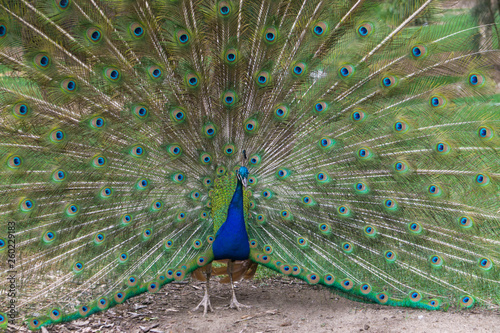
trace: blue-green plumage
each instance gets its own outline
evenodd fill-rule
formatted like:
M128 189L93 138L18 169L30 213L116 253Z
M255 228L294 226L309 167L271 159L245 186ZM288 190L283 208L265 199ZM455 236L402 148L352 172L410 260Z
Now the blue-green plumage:
M214 241L212 245L215 260L221 259L242 260L248 259L250 251L249 244L249 240L245 224L243 204L243 186L242 181L238 178L238 183L230 204L226 220L218 230Z

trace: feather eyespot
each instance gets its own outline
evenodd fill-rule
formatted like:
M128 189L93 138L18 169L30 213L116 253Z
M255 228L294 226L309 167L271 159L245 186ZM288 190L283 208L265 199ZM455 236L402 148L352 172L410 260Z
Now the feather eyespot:
M190 38L188 32L185 30L178 30L176 33L176 37L178 42L182 45L187 45L189 42Z
M353 281L351 279L345 278L347 279L342 280L340 284L343 289L347 291L349 291L353 289L354 285Z
M251 165L256 166L260 164L261 160L261 159L260 155L252 155L249 160Z
M386 88L394 87L396 85L397 81L396 77L392 76L387 76L383 78L381 82L383 87Z
M134 22L136 23L132 23L129 27L129 30L133 37L136 38L140 38L144 36L144 33L145 31L141 24Z
M116 82L120 80L121 74L119 70L115 68L108 68L104 70L104 75L109 81Z
M100 30L94 27L87 29L86 35L89 41L93 43L97 43L101 41L102 38L102 34Z
M411 291L409 294L409 299L413 302L419 302L422 298L422 294L417 291Z
M223 103L226 107L230 107L235 105L237 101L237 97L235 93L232 91L227 91L223 94L222 99Z
M65 211L68 216L74 216L78 214L79 210L79 206L75 204L71 204L67 206Z
M79 261L78 261L73 264L73 270L75 273L79 273L83 271L84 267L84 266L83 262Z
M148 70L148 73L153 80L157 80L161 78L162 74L162 71L160 67L156 66L150 66Z
M283 180L289 177L291 174L290 170L283 168L281 168L276 171L276 177L281 180Z
M323 279L325 284L328 285L333 285L333 284L335 281L335 277L331 274L326 274Z
M160 200L155 200L151 205L152 212L153 211L160 211L163 207L163 202Z
M328 137L322 137L318 142L319 148L323 150L329 150L335 146L336 142L335 140Z
M360 291L362 294L367 295L371 292L372 289L370 285L366 283L365 283L360 286Z
M487 175L483 173L481 173L476 175L475 180L476 184L480 186L485 186L489 184L490 182L490 177Z
M283 105L280 105L276 107L274 113L276 119L279 120L285 120L288 116L289 112L289 108L287 106Z
M34 59L35 65L40 69L45 69L49 67L50 63L50 59L48 55L42 53L37 55L36 55Z
M140 158L145 156L145 149L140 145L136 145L132 147L130 151L131 155L137 158Z
M216 135L217 131L217 130L214 124L210 123L209 123L203 126L203 132L206 138L212 138Z
M65 171L60 169L55 171L54 171L52 175L52 179L57 182L61 182L65 180L67 175Z
M70 4L70 0L55 0L55 2L57 6L60 10L66 10Z
M361 194L365 194L369 192L370 190L368 186L365 182L358 182L354 184L354 188L357 193Z
M46 231L43 235L42 239L45 244L49 244L53 242L56 238L56 233L52 231Z
M233 64L237 62L238 60L238 53L236 49L231 49L233 48L229 49L228 49L225 54L225 58L229 64Z
M65 138L65 132L59 129L56 129L52 131L51 132L49 137L52 142L57 143L62 142Z
M61 86L62 90L67 93L74 93L77 89L77 82L71 79L66 79L62 81Z
M133 219L131 215L129 214L125 214L121 216L121 224L125 226L130 224L131 223Z
M119 263L124 263L128 261L129 257L128 253L124 252L120 254L119 253L118 259Z
M217 169L217 175L221 176L225 174L227 170L226 171L226 167L222 166L219 166Z
M393 211L397 210L398 206L396 201L393 199L386 199L384 202L384 207L389 210L392 211Z
M266 43L271 44L275 43L277 39L277 31L275 28L269 27L271 28L267 28L264 33L264 38Z
M469 308L473 306L475 302L474 298L468 295L465 295L464 297L463 295L459 302L460 306L465 308Z
M413 47L412 46L411 53L414 59L420 59L424 58L427 54L427 48L423 45L417 45Z
M436 144L435 147L436 152L441 155L445 155L449 153L451 150L451 148L449 144L445 142L440 142Z
M303 76L306 72L307 67L305 63L301 62L297 62L293 67L293 71L292 71L294 76L299 77Z
M90 124L94 129L100 129L104 128L105 124L105 122L104 118L100 117L95 117L91 119Z
M365 226L363 229L365 235L369 237L373 237L376 236L377 232L375 227L368 225L370 226Z
M190 73L186 75L185 79L187 83L189 88L195 88L197 87L199 83L199 79L197 75L193 73Z
M102 233L97 233L94 237L94 243L97 245L102 244L105 240L105 235Z
M136 188L140 190L144 190L144 189L148 188L149 184L149 181L146 179L141 179L137 182L136 187Z
M343 242L345 243L342 243L342 249L344 252L349 254L352 253L353 249L354 249L351 243L347 242Z
M133 108L132 111L135 116L140 119L145 119L148 115L148 109L144 106L142 106L138 105Z
M152 229L148 228L144 230L143 229L142 236L143 240L147 240L148 239L152 236L153 232Z
M107 165L107 161L106 157L105 157L101 155L98 155L94 157L92 161L92 165L96 168L102 168L106 166Z
M469 75L469 84L474 87L478 87L482 86L485 82L485 78L483 75L476 73L474 73Z
M292 214L287 210L285 209L280 212L280 215L283 220L290 220L292 218Z
M200 192L198 191L192 191L190 194L190 198L193 200L199 200L200 196Z
M370 23L364 23L358 26L356 31L357 31L358 36L363 37L361 38L367 37L372 33L373 29L373 25Z
M345 65L339 69L339 74L341 78L347 78L351 76L354 72L354 66L350 65Z
M329 175L325 172L318 172L315 176L315 178L317 182L322 184L327 183L331 180L330 179Z
M443 192L440 186L435 184L431 184L427 189L428 194L433 197L437 197L441 196Z
M491 260L489 258L483 257L484 258L480 258L478 262L480 268L485 271L491 270L493 266L493 264Z
M174 157L178 157L180 156L182 152L182 148L178 145L176 144L172 144L167 147L167 152L168 152L170 156Z
M234 155L236 151L236 147L232 144L228 144L223 147L223 152L226 156L230 156Z
M404 133L408 131L409 127L407 123L405 121L401 120L396 122L395 122L393 127L396 132L399 133Z
M23 163L23 159L18 155L12 155L14 156L10 156L7 162L8 167L12 169L19 169L22 165Z
M108 198L112 196L113 192L113 190L109 187L106 187L102 188L100 192L100 196L103 198Z
M19 205L21 211L23 212L27 212L31 211L35 207L35 203L33 200L29 199L22 199Z
M222 1L218 3L219 14L224 17L228 16L231 12L231 7L230 3L225 1Z
M474 223L472 218L468 216L462 216L458 219L459 225L460 227L464 229L468 229L472 228Z
M357 157L361 160L370 160L373 155L372 150L367 147L363 147L359 149L358 149L357 153Z
M328 109L328 104L326 102L322 101L318 102L317 102L314 107L314 112L318 113L316 114L320 114L322 113Z
M247 119L244 124L244 128L245 132L249 134L253 134L257 131L258 127L258 123L257 120L253 119Z
M311 207L315 206L316 204L316 202L311 196L307 195L306 195L301 197L301 202L304 206Z
M394 170L399 173L404 173L408 171L409 169L408 164L406 162L402 161L397 161L393 166Z
M205 152L200 155L200 162L205 165L207 165L211 163L212 159L211 155Z
M438 255L434 255L429 258L429 260L431 265L436 268L440 268L443 264L444 263L443 259L439 256Z
M478 135L481 139L486 140L491 140L493 137L494 132L493 131L490 127L485 126L481 126L478 130Z
M270 76L268 72L266 71L262 71L258 73L256 77L256 82L258 86L263 87L267 86L269 82Z
M441 108L445 106L446 104L446 100L444 97L438 96L432 96L429 101L430 106L433 108Z
M397 257L396 253L393 251L392 251L389 250L384 252L384 257L388 262L392 262L396 261Z
M350 208L344 205L340 205L337 210L340 215L345 217L350 216L351 212Z
M312 30L315 36L320 37L324 36L325 34L328 30L328 26L325 22L321 21L319 22L318 22L313 26Z
M264 225L266 221L266 217L262 214L258 214L256 218L258 223L262 225Z
M298 237L297 239L297 243L299 246L299 247L303 248L307 248L309 244L308 240L306 238L302 237Z
M170 112L170 116L173 122L177 124L182 124L186 119L186 113L184 109L183 108L175 107L177 108L173 108Z
M6 38L5 37L7 34L7 26L4 24L0 22L0 39Z
M385 293L380 293L376 295L377 301L382 304L386 304L389 300L389 296Z
M420 224L416 222L411 222L413 223L409 223L408 228L409 231L414 234L421 234L423 230L423 229Z
M14 106L12 110L14 117L20 119L18 118L23 118L27 116L30 112L30 108L27 104L23 103L19 103L15 105Z

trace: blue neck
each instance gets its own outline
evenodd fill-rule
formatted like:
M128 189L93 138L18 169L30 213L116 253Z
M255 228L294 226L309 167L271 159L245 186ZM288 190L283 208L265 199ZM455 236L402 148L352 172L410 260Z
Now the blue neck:
M243 260L248 259L250 251L248 235L247 235L244 217L243 200L243 186L240 180L238 180L237 187L233 195L228 211L226 220L219 229L216 235L215 240L212 245L215 260L220 259Z

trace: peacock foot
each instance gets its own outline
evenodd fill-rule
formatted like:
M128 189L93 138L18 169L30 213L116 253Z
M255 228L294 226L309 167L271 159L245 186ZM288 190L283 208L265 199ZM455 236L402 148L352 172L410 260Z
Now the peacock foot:
M197 311L203 304L204 309L203 314L203 316L206 316L207 312L207 308L208 309L212 312L214 312L210 302L210 298L208 294L206 292L202 300L192 311Z
M233 309L238 309L236 310L241 311L242 308L251 308L252 306L239 303L236 298L234 291L233 294L229 307Z

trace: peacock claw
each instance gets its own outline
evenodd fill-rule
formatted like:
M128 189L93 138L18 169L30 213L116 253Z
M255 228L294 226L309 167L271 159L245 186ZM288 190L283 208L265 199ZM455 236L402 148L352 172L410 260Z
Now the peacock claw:
M242 308L250 308L253 306L243 304L238 302L236 298L234 291L233 294L229 307L233 309L238 309L236 310L241 311Z
M193 312L196 311L203 305L204 309L203 314L203 316L206 316L207 312L207 308L208 309L212 312L214 312L210 302L210 298L208 294L206 292L201 302L192 310Z

